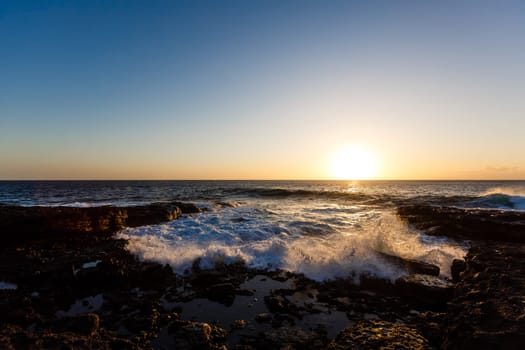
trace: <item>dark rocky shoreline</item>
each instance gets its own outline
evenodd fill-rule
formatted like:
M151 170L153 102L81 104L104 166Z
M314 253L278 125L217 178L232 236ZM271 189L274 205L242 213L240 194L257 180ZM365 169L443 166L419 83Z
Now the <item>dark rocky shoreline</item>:
M11 289L0 289L0 347L16 349L83 348L110 349L172 348L193 349L376 349L381 347L395 349L470 349L519 348L525 346L525 238L523 214L484 210L474 214L454 208L401 207L398 214L410 223L431 233L473 239L472 247L464 261L455 261L452 268L453 282L436 277L436 267L387 256L388 260L405 268L408 275L394 282L361 275L359 285L351 278L319 283L298 275L280 271L265 271L249 269L241 263L216 266L214 270L201 270L196 263L191 274L185 277L174 274L169 266L139 261L125 249L126 241L114 238L113 233L123 227L157 223L175 219L181 215L198 215L199 208L186 203L164 203L140 207L52 208L0 206L0 282L8 282Z

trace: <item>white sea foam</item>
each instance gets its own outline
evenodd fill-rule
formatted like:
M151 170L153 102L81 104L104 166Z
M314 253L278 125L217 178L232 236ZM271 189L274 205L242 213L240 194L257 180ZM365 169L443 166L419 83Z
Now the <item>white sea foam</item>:
M280 206L263 207L243 206L228 208L184 218L160 225L131 228L120 232L119 236L129 240L128 249L143 259L167 263L178 273L183 274L189 271L193 262L200 257L202 268L211 268L218 262L244 261L248 266L255 268L280 268L299 273L316 280L322 280L367 274L393 279L402 275L403 271L385 261L377 252L383 252L407 258L415 258L439 265L443 274L448 275L452 259L462 257L466 251L445 239L436 239L411 230L391 213L379 211L336 208L338 210L313 210L317 207L311 204L301 205L280 202Z

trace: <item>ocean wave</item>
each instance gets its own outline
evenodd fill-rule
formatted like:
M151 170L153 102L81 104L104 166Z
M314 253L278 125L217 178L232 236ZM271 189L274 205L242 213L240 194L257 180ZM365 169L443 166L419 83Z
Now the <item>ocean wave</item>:
M365 215L360 214L356 219L361 224L342 227L330 226L322 222L322 217L317 221L309 220L298 213L272 218L262 217L251 208L237 207L215 212L207 212L196 216L186 217L161 225L132 228L121 231L118 236L128 240L128 249L142 259L167 263L179 274L188 273L196 260L200 261L201 268L213 268L216 264L241 261L251 268L270 269L283 269L302 274L319 281L343 277L353 277L358 279L360 275L372 275L393 280L404 274L403 270L385 261L378 252L386 253L406 258L422 260L440 266L443 275L448 275L452 259L462 257L466 251L446 239L428 237L413 231L392 213ZM239 221L240 216L245 220Z
M503 209L520 210L525 210L525 195L514 195L503 193L491 193L478 198L471 203L474 205L483 208Z
M384 194L375 194L360 192L349 192L342 190L332 191L334 190L313 190L297 189L252 187L253 188L235 188L224 191L228 196L241 196L251 198L282 199L287 198L321 199L340 200L344 200L370 204L371 203L387 202L394 197Z

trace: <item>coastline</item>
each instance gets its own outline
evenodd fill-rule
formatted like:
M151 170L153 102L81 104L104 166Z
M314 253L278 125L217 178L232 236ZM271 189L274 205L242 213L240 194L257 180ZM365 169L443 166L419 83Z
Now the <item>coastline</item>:
M522 219L510 220L500 211L484 211L474 218L445 208L435 211L419 207L401 209L398 214L406 220L439 236L445 233L473 239L472 247L463 262L455 261L452 268L453 281L445 281L416 269L406 278L393 282L363 275L357 285L352 278L316 282L291 272L247 269L242 263L216 266L214 270L201 270L196 262L189 276L175 275L169 266L151 262L141 262L125 249L126 241L112 237L120 228L173 220L182 215L198 215L198 207L183 202L138 207L48 208L0 206L2 251L0 267L2 328L0 341L9 348L56 348L66 345L79 348L168 348L172 347L214 349L229 348L249 349L270 348L343 349L356 347L368 349L395 344L400 348L505 348L525 343L523 292L525 288L525 236ZM484 222L473 230L471 222ZM411 262L397 261L407 266Z

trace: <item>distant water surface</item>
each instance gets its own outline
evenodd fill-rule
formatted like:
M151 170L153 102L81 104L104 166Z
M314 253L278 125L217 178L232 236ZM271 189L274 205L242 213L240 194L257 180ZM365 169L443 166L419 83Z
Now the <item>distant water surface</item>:
M281 268L300 273L317 280L370 274L393 279L404 273L383 259L378 252L423 260L439 265L443 275L448 275L452 259L462 257L466 252L466 244L441 237L431 237L410 227L395 216L396 206L408 204L430 204L472 208L511 210L525 210L525 181L362 181L358 182L338 181L0 181L0 204L27 206L74 206L78 207L112 205L117 206L139 205L156 202L183 201L192 202L208 210L201 214L187 216L164 224L125 229L118 235L129 240L128 248L143 259L168 263L180 274L187 273L194 260L199 257L203 268L211 267L218 262L230 262L242 260L253 268Z

